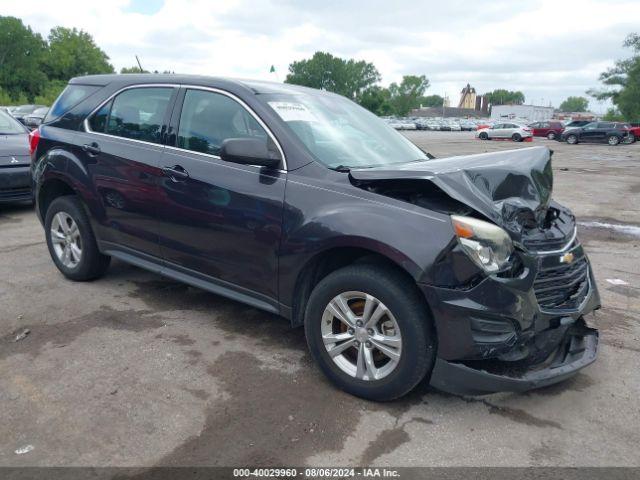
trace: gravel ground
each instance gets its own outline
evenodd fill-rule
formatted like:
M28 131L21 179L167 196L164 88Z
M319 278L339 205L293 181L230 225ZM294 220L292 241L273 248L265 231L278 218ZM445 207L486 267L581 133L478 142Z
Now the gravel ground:
M581 220L580 235L593 263L604 307L588 320L601 328L601 350L597 362L563 384L523 394L499 394L483 397L455 397L422 385L411 395L394 403L378 404L357 399L334 389L309 360L302 330L291 330L283 319L114 261L106 277L91 283L73 283L64 279L54 267L47 252L42 229L31 208L2 206L0 212L0 466L300 465L481 466L640 466L640 411L638 400L640 373L640 232L640 145L568 145L537 139L533 142L554 148L555 198L575 211ZM407 138L439 157L530 146L526 143L476 141L469 132L407 132ZM13 335L26 327L31 332L22 340L13 343ZM622 279L626 284L614 285L606 279Z

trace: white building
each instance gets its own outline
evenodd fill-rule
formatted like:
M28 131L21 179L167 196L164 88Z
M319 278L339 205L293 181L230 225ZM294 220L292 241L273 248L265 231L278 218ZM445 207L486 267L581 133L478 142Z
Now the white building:
M554 107L549 107L530 105L497 105L491 107L491 120L525 119L531 122L538 121L544 121L549 120L553 117L554 111Z

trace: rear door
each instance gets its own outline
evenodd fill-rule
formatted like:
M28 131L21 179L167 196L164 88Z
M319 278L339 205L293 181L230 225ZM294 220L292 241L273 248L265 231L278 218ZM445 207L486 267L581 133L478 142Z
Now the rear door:
M160 192L158 184L162 174L159 164L164 148L162 144L165 126L170 116L170 109L179 89L171 86L137 86L123 90L96 110L85 122L85 131L76 136L76 142L90 176L101 206L102 215L99 219L100 239L106 243L105 248L129 249L136 252L161 257L157 233L158 225L156 214Z
M500 138L504 137L504 133L503 132L504 128L504 124L500 123L501 124L496 124L488 130L489 137L492 138Z
M592 122L582 127L582 131L580 134L580 140L590 142L596 141L601 134L598 127L598 123Z
M247 137L261 139L281 157L281 151L259 118L241 100L226 92L210 88L186 87L180 93L170 127L177 133L170 136L170 143L162 159L162 166L167 169L160 183L162 205L158 212L160 224L160 242L163 256L169 265L183 270L190 275L198 275L221 286L262 298L268 303L277 298L277 270L286 175L283 169L235 164L221 160L219 156L221 144L225 139Z

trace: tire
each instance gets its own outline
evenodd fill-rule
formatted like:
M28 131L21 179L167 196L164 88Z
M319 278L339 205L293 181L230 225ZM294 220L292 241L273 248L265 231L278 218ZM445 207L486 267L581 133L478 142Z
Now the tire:
M555 140L556 138L556 133L554 132L549 132L547 135L547 139L550 140Z
M566 141L569 145L570 144L574 145L578 143L578 138L576 135L572 134L566 137Z
M612 146L615 146L619 144L620 142L620 138L616 135L609 135L607 139L607 143Z
M522 140L522 136L518 133L514 133L511 138L515 142L521 142Z
M336 386L353 395L374 401L388 401L405 395L424 379L429 378L435 361L436 339L434 327L424 299L412 281L391 267L360 264L346 267L332 273L319 282L312 292L305 313L305 333L311 354L323 372ZM380 304L370 311L377 312L381 305L388 309L373 326L373 330L351 323L354 328L350 328L329 310L330 304L337 305L336 299L346 296L355 295L354 303L347 304L354 321L364 320L364 299L359 294L371 295ZM402 341L392 351L399 353L399 358L394 361L377 348L379 339ZM323 335L350 335L350 340L325 346ZM361 354L363 359L368 357L372 363L362 361L362 365L373 365L373 370L367 366L364 376L357 367ZM351 343L347 348L338 349L339 353L333 359L328 350ZM360 307L360 316L355 315ZM373 335L369 338L367 330Z
M487 133L486 132L482 132L479 134L479 138L483 140L488 140L489 138Z
M105 274L110 262L110 257L100 253L87 215L81 202L78 197L71 195L56 198L49 207L45 216L45 234L49 252L56 266L65 277L75 281L86 281L95 279ZM70 252L65 257L65 251Z

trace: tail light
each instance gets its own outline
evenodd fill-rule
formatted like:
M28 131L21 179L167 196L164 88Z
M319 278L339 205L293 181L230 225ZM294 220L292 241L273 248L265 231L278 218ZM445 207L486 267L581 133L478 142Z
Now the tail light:
M29 149L31 157L33 158L40 140L40 133L39 128L35 129L29 133Z

